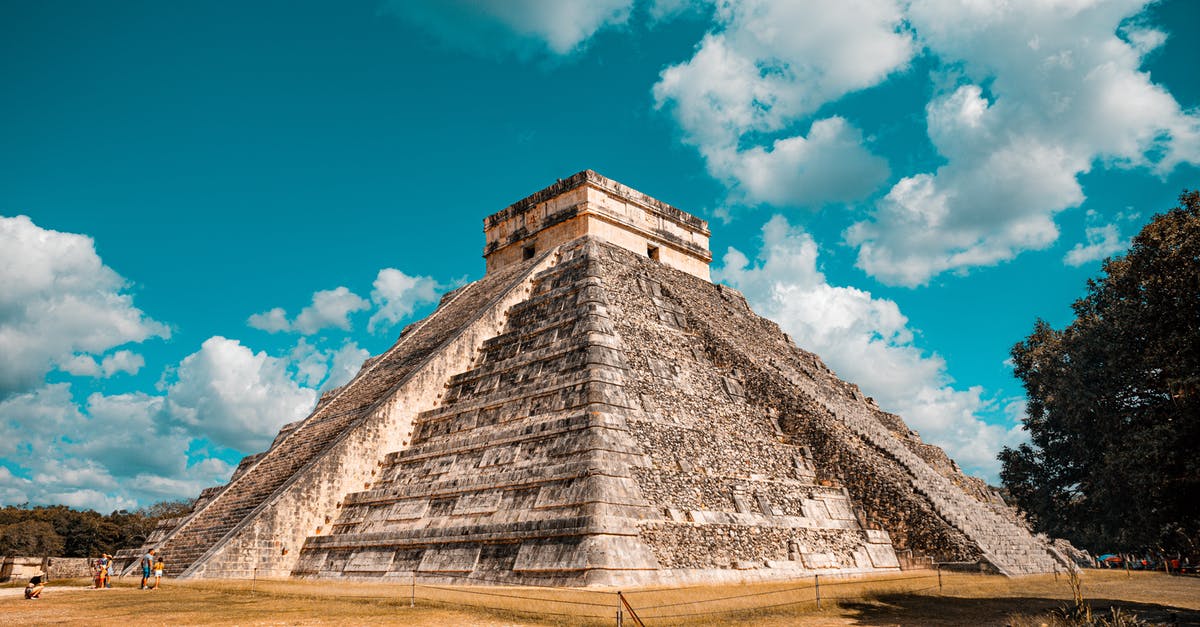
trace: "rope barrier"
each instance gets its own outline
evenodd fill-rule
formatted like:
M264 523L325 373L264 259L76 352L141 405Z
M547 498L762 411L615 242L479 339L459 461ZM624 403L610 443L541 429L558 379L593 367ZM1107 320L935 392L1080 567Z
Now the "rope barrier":
M683 605L697 604L713 602L724 600L761 596L790 592L812 588L812 585L800 586L771 591L751 593L706 599L698 601L690 601L647 606L643 606L641 609L646 610Z
M571 590L571 591L590 594L609 595L615 594L615 592L576 587L560 587L533 585L518 583L509 580L495 579L484 577L480 577L473 574L462 585L471 585L471 582L486 582L511 587L518 587L526 589L536 588L551 591ZM412 575L418 577L434 578L445 576L435 574L418 572Z
M555 616L573 618L578 618L582 617L591 618L608 618L608 615L584 614L564 613L494 606L456 601L451 601L420 597L422 600L440 604L470 607L478 609L486 609L503 611L540 616Z
M562 599L556 599L540 597L534 597L494 592L489 592L459 588L454 588L428 585L426 584L417 584L417 587L459 593L528 600L577 605L604 607L612 607L613 603L597 603L582 601L574 601Z
M429 594L417 595L416 588L434 591L535 602L593 608L626 609L626 616L640 624L643 619L649 623L657 619L668 619L765 611L784 607L816 604L819 610L818 600L811 597L762 605L665 614L654 614L659 610L700 606L716 602L814 590L818 575L814 577L814 582L773 590L636 607L625 598L630 594L667 591L683 592L688 588L672 587L651 588L626 592L593 590L578 588L552 588L544 586L519 586L527 588L616 596L615 601L604 603L519 594L489 590L482 590L417 583L415 574L413 580L413 601L418 598L427 603L548 617L605 619L612 618L606 611L599 614L589 609L578 613L556 612L518 607L491 605L481 602L467 602L437 597ZM900 576L875 579L844 579L820 581L823 587L857 585L866 588L862 593L839 596L821 596L820 600L835 601L866 600L877 594L890 592L909 593L920 593L940 588L938 584L909 589L891 590L872 589L881 584L932 579L937 576L933 572L911 576ZM403 600L390 597L363 596L357 597L392 601ZM475 577L474 581L488 581L513 585L509 582ZM958 573L974 577L975 573Z
M646 619L671 618L706 615L715 615L762 610L792 605L796 605L806 603L815 603L815 599L804 599L800 600L759 606L754 606L742 608L734 608L726 610L716 610L704 612L683 613L647 616Z
M816 599L803 599L794 601L722 610L668 614L645 615L645 619L675 618L708 615L717 615L741 612L747 612L763 610L807 603L816 604ZM869 595L845 595L847 596L823 597L823 600L837 601L842 600L867 599ZM924 587L905 592L919 592L934 589L937 585ZM921 579L927 577L907 577L889 579L888 581ZM872 583L885 580L871 580L869 581L851 581L845 583ZM707 601L698 601L683 604L699 604ZM643 607L644 612L652 607Z
M868 584L883 583L895 581L905 581L932 578L936 575L922 575L906 577L897 577L878 579L846 579L834 580L822 583L823 586L831 586L854 584Z

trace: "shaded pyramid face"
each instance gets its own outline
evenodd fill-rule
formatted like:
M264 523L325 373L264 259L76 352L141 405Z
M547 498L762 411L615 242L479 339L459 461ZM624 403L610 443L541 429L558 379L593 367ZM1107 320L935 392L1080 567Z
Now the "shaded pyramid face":
M245 459L228 485L205 492L192 515L160 530L154 538L174 574L196 577L284 576L561 585L631 585L783 579L806 575L891 571L927 559L976 561L1007 574L1051 571L1059 558L980 482L963 476L941 450L921 442L898 417L884 412L749 308L739 292L707 281L707 231L703 222L588 171L569 178L489 218L488 275L446 296L433 315L407 329L389 351L368 361L352 382L325 397L308 419L286 426L269 450Z

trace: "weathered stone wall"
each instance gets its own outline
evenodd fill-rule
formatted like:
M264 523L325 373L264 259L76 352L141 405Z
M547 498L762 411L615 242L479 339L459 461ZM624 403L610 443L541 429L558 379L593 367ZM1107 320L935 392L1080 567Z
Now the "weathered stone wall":
M86 558L1 556L0 561L0 583L12 581L26 581L37 574L43 574L47 580L92 577L92 560Z
M698 300L679 299L667 285L679 273L607 245L600 250L605 282L629 367L626 393L641 400L642 411L629 419L631 432L652 463L636 472L637 481L646 499L666 512L665 521L643 523L641 536L664 568L692 570L692 581L793 577L804 572L860 572L897 565L885 533L879 545L872 545L874 563L847 494L840 489L817 485L814 470L801 447L787 443L775 412L748 399L736 372L712 361L687 314L693 308L709 308L718 288L706 283L713 292Z
M711 255L708 248L709 234L706 222L589 170L563 179L485 219L485 256L488 273L522 261L529 249L539 252L570 242L580 237L589 236L643 255L653 254L660 262L707 280Z

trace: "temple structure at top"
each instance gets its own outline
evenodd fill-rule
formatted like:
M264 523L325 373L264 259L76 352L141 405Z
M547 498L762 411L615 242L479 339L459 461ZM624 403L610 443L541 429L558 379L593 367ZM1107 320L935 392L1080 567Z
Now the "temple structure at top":
M530 195L485 219L485 260L488 273L531 258L541 252L586 235L605 241L703 279L710 280L709 265L712 259L709 247L710 232L706 221L590 170L585 170Z

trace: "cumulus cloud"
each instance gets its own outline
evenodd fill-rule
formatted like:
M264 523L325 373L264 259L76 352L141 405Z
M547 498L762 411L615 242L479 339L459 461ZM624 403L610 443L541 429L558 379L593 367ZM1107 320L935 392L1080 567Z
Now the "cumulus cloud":
M357 374L363 363L370 355L368 351L359 347L354 342L346 342L340 348L332 352L328 378L324 382L321 389L329 389L343 385L351 380Z
M723 266L714 271L714 277L743 291L755 310L778 322L800 346L821 355L840 376L855 383L887 410L901 414L909 425L921 432L925 440L943 447L965 469L995 482L999 468L995 456L1001 446L1018 442L1023 436L1018 429L986 422L981 416L998 409L995 402L985 398L981 387L958 388L953 385L942 358L918 348L907 319L894 302L853 287L830 285L819 268L817 244L807 232L791 226L782 216L775 216L763 227L763 246L753 262L743 253L731 247L723 257Z
M1076 243L1072 249L1068 251L1064 257L1064 263L1070 266L1077 267L1093 261L1097 261L1123 251L1129 247L1131 243L1130 238L1122 238L1117 223L1101 224L1096 224L1099 215L1093 210L1089 210L1087 214L1088 224L1085 228L1085 242Z
M132 375L137 373L145 364L144 357L129 350L120 350L104 357L100 365L100 369L106 377L112 376L119 372L124 372Z
M93 240L87 236L43 229L24 216L12 218L0 217L0 301L0 377L0 398L33 389L41 384L44 374L54 366L92 376L104 370L92 357L126 343L141 342L153 337L169 337L170 331L165 325L150 318L134 305L126 280L102 262L95 249Z
M1144 56L1166 40L1161 31L1120 25L1143 10L1143 2L1001 3L965 3L936 0L919 0L908 5L908 20L923 44L959 77L950 88L935 96L925 109L929 136L947 162L935 171L904 176L875 207L873 215L847 229L846 240L859 248L857 265L880 280L892 284L916 286L945 271L959 272L1008 260L1025 250L1046 248L1059 237L1054 215L1086 199L1077 177L1096 166L1126 168L1145 167L1164 175L1181 162L1200 163L1200 117L1182 110L1174 98L1139 69Z
M906 67L914 52L912 38L904 29L900 4L891 0L864 0L826 4L775 2L764 0L728 0L717 3L714 29L704 36L691 60L665 68L653 90L657 106L670 111L683 131L684 141L699 148L711 174L736 188L741 202L798 205L814 205L862 198L871 193L887 176L886 164L864 148L861 133L840 116L814 121L807 136L794 134L790 128L825 105L851 93L880 83L891 74ZM783 137L755 146L761 135L783 133Z
M282 358L254 351L235 340L214 336L165 375L162 393L92 394L82 403L75 400L70 383L47 384L0 401L0 456L18 472L0 465L0 496L8 502L60 503L106 511L198 494L202 488L225 481L234 469L229 463L196 452L220 447L246 453L264 450L283 424L305 417L312 409L320 388L334 387L350 380L369 353L349 341L334 349L320 349L301 337L296 348Z
M252 315L246 320L249 326L269 332L293 331L306 335L310 335L326 328L350 329L349 316L353 313L367 309L371 304L342 285L332 290L322 290L314 293L311 304L302 309L293 321L289 321L285 310L281 308L274 308L268 311Z
M357 373L361 365L370 355L368 351L358 346L356 342L346 341L337 349L323 349L308 342L302 337L297 345L293 348L289 356L295 369L295 378L302 384L323 390L343 385Z
M598 31L606 27L624 24L628 20L634 0L451 0L417 1L390 0L384 4L383 12L394 15L432 33L450 44L480 53L493 53L498 48L526 55L536 50L543 50L558 55L566 55L581 48Z
M379 271L373 285L371 299L377 309L368 322L368 330L373 332L378 328L386 328L411 315L415 307L424 303L437 302L442 285L428 276L410 276L399 270L392 268L386 268Z
M253 314L248 318L247 323L250 327L273 333L290 331L292 328L292 324L288 319L286 311L282 308L276 307L264 312Z
M107 511L198 493L202 488L228 479L232 466L204 452L223 449L241 452L263 450L281 425L308 415L320 389L348 382L368 354L350 340L331 350L312 345L303 336L292 353L279 357L253 351L236 340L213 336L163 375L158 393L92 394L84 400L76 398L70 383L45 383L45 374L53 368L78 376L111 377L120 373L136 374L146 365L144 356L117 345L169 334L166 326L152 320L132 305L125 281L100 261L90 237L44 230L25 217L0 219L0 356L0 499L7 503L58 503ZM314 293L312 303L289 322L283 309L262 314L259 327L279 324L306 334L328 327L349 328L349 314L368 308L369 303L343 287ZM414 280L403 289L384 277L378 299L396 313L427 297L422 279Z
M721 151L709 155L709 163L719 171L728 173L736 182L741 201L750 204L765 203L778 206L799 206L851 201L862 197L883 182L890 173L885 160L872 154L862 146L862 134L841 117L834 116L814 122L807 136L797 136L776 140L769 149L757 146L743 151Z
M204 342L199 351L184 358L177 368L177 380L167 387L167 410L173 418L193 432L203 434L216 444L243 451L263 449L269 443L282 425L307 415L315 403L317 395L315 390L301 386L293 380L289 373L287 360L269 356L264 352L254 352L236 340L215 336Z
M0 400L0 456L18 472L0 466L0 493L8 503L59 503L106 512L197 493L200 489L227 479L233 468L217 459L188 463L188 448L197 436L184 430L164 411L164 398L138 393L109 396L94 393L80 406L72 396L70 383L50 384Z

